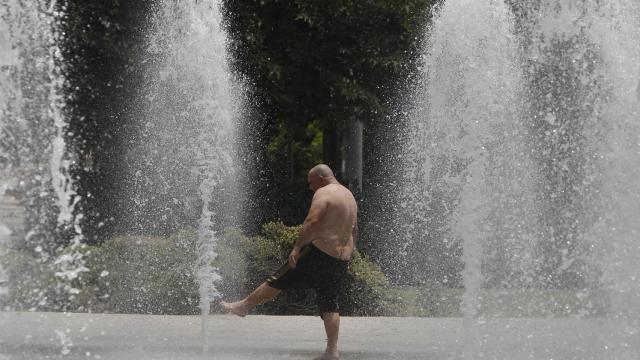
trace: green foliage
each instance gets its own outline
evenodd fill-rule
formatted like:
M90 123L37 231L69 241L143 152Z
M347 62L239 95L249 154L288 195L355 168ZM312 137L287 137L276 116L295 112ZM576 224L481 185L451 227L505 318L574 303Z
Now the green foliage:
M254 1L226 0L225 5L228 27L233 43L233 51L239 68L257 82L257 91L277 109L282 109L282 120L289 124L298 123L302 125L314 119L328 122L381 112L384 108L380 89L397 76L407 74L406 66L415 55L411 52L417 46L428 17L428 11L433 1L425 0L372 1L332 0L323 2L266 0Z
M21 310L79 311L154 314L198 314L199 294L195 274L197 235L194 230L180 232L169 237L121 236L108 240L101 245L80 247L88 270L70 283L71 288L62 288L49 263L42 262L28 253L20 251L9 251L2 260L13 279L7 304L11 308ZM299 227L288 227L277 221L263 225L261 236L248 237L236 230L230 229L218 243L218 256L215 265L223 279L217 286L226 299L240 299L259 285L285 262L299 231ZM342 292L341 307L345 315L367 316L376 315L402 315L406 309L402 301L391 295L387 278L376 265L356 250L350 264ZM257 308L257 313L290 315L295 314L317 315L314 291L285 291L275 300Z
M322 161L322 155L323 133L317 121L307 123L303 133L299 134L292 134L291 130L283 124L279 124L277 134L266 147L268 161L277 162L284 158L292 156L296 164L300 164L301 169L309 169ZM306 177L299 177L304 182L306 182ZM291 151L291 155L287 154L287 150ZM289 144L292 147L288 148Z
M87 267L91 270L82 277L86 284L93 284L93 288L84 287L87 294L96 293L95 303L105 311L123 313L163 314L198 314L198 286L194 276L194 265L196 261L196 231L182 231L170 237L119 236L106 242L101 246L93 248L88 255Z
M263 226L263 236L248 237L236 230L229 231L225 237L225 241L219 243L217 251L219 255L216 265L223 279L220 287L225 297L234 298L240 298L245 296L259 285L274 271L280 266L287 257L298 230L294 227L287 227L279 223L268 223Z
M245 123L260 127L256 149L264 167L258 171L263 188L255 190L273 207L263 209L259 223L280 217L287 223L300 223L307 208L309 197L305 192L304 176L310 165L321 161L339 163L326 153L337 154L337 131L330 131L336 124L357 119L372 123L385 121L394 98L403 96L398 91L415 68L417 52L434 0L380 0L370 1L332 0L320 2L297 0L224 0L223 7L234 67L252 86L248 117L263 117ZM64 62L66 102L65 115L69 120L67 144L76 158L71 170L77 185L79 211L83 213L82 225L86 243L96 244L112 237L119 231L143 233L169 234L189 223L173 216L174 223L150 220L141 228L126 215L131 204L121 196L122 190L132 186L127 175L132 134L139 134L136 123L128 115L140 105L134 101L144 80L142 71L145 33L152 14L158 9L156 1L91 0L71 0L57 5L64 15L61 32L65 34L61 47Z
M387 278L381 271L379 267L357 250L353 255L344 284L343 290L344 298L341 307L346 314L357 316L401 315L405 306L401 299L394 298L389 288L389 282Z
M85 246L79 249L89 270L67 284L60 281L55 275L55 268L50 261L43 261L23 251L9 251L3 258L10 280L9 295L5 305L17 310L114 312L119 313L166 314L198 314L198 287L194 277L193 267L196 262L196 231L184 231L169 237L120 236L97 246ZM70 253L72 249L68 248L57 256Z
M194 274L197 235L194 230L180 232L169 237L119 236L99 246L87 246L80 248L89 270L70 282L62 284L55 274L56 269L51 258L47 260L25 251L0 249L2 265L10 279L9 293L3 301L3 307L18 310L100 312L158 314L198 314L198 286ZM353 255L345 280L340 304L343 315L362 316L400 316L457 317L462 315L462 288L447 288L435 286L393 288L379 268L357 250ZM264 224L261 236L248 237L236 230L229 230L218 244L218 257L215 264L223 279L218 286L225 299L238 299L244 297L284 263L300 228L290 227L278 222ZM606 294L595 291L559 289L482 289L480 295L479 315L507 317L556 316L598 316L607 309ZM314 291L284 291L273 301L256 308L257 314L300 315L317 315ZM68 248L56 256L71 254L74 250Z
M105 270L110 272L104 278L109 291L109 309L114 312L133 313L192 314L198 313L198 286L194 278L194 265L196 261L196 243L197 235L195 231L184 231L169 237L116 237L102 247L103 255L94 257L96 262L103 262Z
M7 298L3 300L3 305L11 309L26 311L31 310L53 311L60 310L59 305L67 302L67 300L61 298L57 290L57 280L53 272L47 264L33 255L25 251L19 251L7 249L0 258L7 276L10 279Z
M339 165L343 146L340 128L347 122L358 120L371 124L387 121L394 99L403 96L397 88L405 88L407 79L415 68L418 51L434 0L388 0L364 1L342 0L315 1L293 0L225 0L223 4L234 68L252 83L252 106L258 107L264 121L261 142L256 150L265 160L258 193L270 200L261 209L262 222L280 218L287 224L300 223L303 219L310 197L306 191L305 174L312 165L323 162L335 167Z
M8 295L0 300L1 307L21 311L91 311L93 302L89 290L94 288L87 286L87 282L81 277L70 280L63 280L55 274L62 270L55 260L70 255L76 251L72 251L70 247L59 247L52 256L38 247L38 251L30 251L24 248L17 248L0 249L0 259L8 279ZM89 247L85 246L76 250L86 256L89 252Z

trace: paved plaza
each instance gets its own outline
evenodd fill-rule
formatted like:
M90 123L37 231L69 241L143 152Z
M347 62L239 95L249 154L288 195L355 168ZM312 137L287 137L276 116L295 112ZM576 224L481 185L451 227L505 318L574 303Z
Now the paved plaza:
M297 316L249 316L245 318L230 316L209 316L208 323L209 354L203 354L202 322L199 316L169 316L0 312L0 359L183 359L312 359L322 353L325 338L321 320L317 317ZM456 318L357 318L343 317L340 341L342 360L367 359L459 359L465 350L463 319ZM495 319L475 324L476 347L466 347L475 350L479 358L528 359L598 359L592 350L596 343L597 320L554 319Z

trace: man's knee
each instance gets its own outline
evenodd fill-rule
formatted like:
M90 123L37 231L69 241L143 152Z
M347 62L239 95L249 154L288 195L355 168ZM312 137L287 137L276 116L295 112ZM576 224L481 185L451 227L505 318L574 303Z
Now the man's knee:
M325 320L336 319L334 318L339 318L339 312L335 311L322 311L320 314L321 319Z

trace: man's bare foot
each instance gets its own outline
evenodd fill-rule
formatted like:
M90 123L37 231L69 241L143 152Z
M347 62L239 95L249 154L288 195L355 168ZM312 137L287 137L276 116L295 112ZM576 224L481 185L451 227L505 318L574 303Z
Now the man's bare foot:
M326 353L322 355L322 356L314 358L313 360L339 360L339 356L338 353Z
M232 313L236 315L241 317L245 317L248 313L248 311L244 305L242 301L239 301L231 303L220 301L220 304L227 312Z

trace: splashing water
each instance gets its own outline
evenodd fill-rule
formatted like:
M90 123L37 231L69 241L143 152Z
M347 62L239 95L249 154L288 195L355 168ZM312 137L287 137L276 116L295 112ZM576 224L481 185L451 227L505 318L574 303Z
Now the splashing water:
M8 7L0 6L0 134L4 133L4 124L11 107L11 99L14 98L14 93L16 89L12 74L19 62L18 53L12 43L9 21ZM9 227L4 218L0 217L0 257L4 252L3 247L7 246L10 240L13 231ZM0 199L4 199L6 192L12 181L4 166L0 166ZM5 286L7 281L7 276L0 263L0 298L6 294ZM4 163L4 156L0 156L0 164Z
M198 258L196 266L196 275L199 283L200 305L202 315L203 351L208 352L207 318L211 301L221 296L215 285L220 278L214 265L217 256L216 245L225 226L232 225L235 214L234 185L237 181L234 160L236 129L239 120L238 89L232 80L227 63L226 38L223 28L219 1L200 1L193 3L177 2L167 0L157 3L155 17L149 29L147 71L152 79L146 96L149 101L143 134L148 140L147 155L162 152L162 159L146 157L155 160L154 186L163 181L188 184L185 188L196 188L202 209L198 221ZM173 164L187 165L184 170L176 172Z
M28 303L36 307L57 308L58 296L73 298L76 292L69 283L81 273L87 270L79 250L83 236L79 225L82 215L76 213L77 196L70 169L74 162L67 148L67 123L64 115L65 99L63 89L65 83L63 62L60 47L63 38L60 31L65 9L64 3L56 1L41 1L23 2L4 0L0 5L3 31L0 55L2 85L0 101L2 141L0 145L0 178L3 196L8 189L19 194L20 204L27 213L26 233L23 244L17 244L17 248L28 249L39 256L38 261L43 271L54 272L58 280L55 299L47 298L43 291ZM72 246L65 249L70 233ZM57 213L57 218L52 217L51 213Z
M467 343L465 349L466 356L477 353L479 332L474 328L474 319L478 316L481 284L482 253L487 248L491 233L502 224L493 220L508 214L515 219L525 206L519 208L509 196L521 191L527 182L516 181L526 179L522 161L519 165L508 155L521 153L519 141L522 137L521 124L512 120L518 116L517 95L520 91L521 81L518 73L517 44L511 35L513 25L509 8L499 1L481 2L480 1L446 2L436 15L428 44L428 53L425 59L424 95L419 98L412 125L416 130L409 153L422 152L419 147L427 145L429 150L417 155L423 160L413 165L423 168L418 173L425 177L409 181L410 186L428 187L428 179L438 175L441 179L439 186L459 199L458 207L451 215L452 236L460 240L463 250L465 294L463 298L463 310ZM518 245L517 230L524 224L519 221L502 230L502 237ZM500 181L507 171L511 177L507 183ZM494 195L498 191L503 192L502 197ZM474 22L470 17L484 19ZM408 157L415 161L416 155Z
M640 186L638 181L640 174L640 102L636 92L640 83L640 44L637 40L640 36L640 6L637 2L621 0L602 4L594 2L584 4L584 9L592 9L587 36L598 50L601 57L601 77L605 91L602 95L601 119L604 129L604 137L591 139L598 150L600 167L602 206L599 210L597 219L587 235L597 255L592 260L602 272L600 283L608 297L607 322L599 331L600 358L630 360L640 358L640 271L636 262L640 255Z
M640 164L639 149L640 129L637 124L640 102L636 94L640 73L640 45L636 40L640 34L640 8L636 2L622 0L603 3L598 1L569 1L545 0L536 8L527 8L525 32L531 40L525 50L532 65L527 70L531 84L529 96L534 120L551 116L556 120L543 125L544 133L533 142L542 172L546 173L545 188L553 190L540 202L541 222L548 224L547 238L556 242L540 242L546 268L544 282L566 284L578 297L586 296L604 304L595 307L588 301L577 314L583 318L604 312L605 324L593 336L598 340L585 346L594 359L636 359L640 354L640 286L636 280L640 274L630 259L640 256L637 237L639 222L637 177Z
M85 265L83 256L79 249L82 245L83 236L80 224L83 214L76 214L76 206L81 199L75 192L75 183L70 174L71 165L74 161L72 154L67 151L66 141L68 124L63 113L65 102L63 92L65 71L60 47L63 37L60 30L65 8L63 2L51 1L46 12L50 16L51 28L49 35L49 54L48 58L49 84L49 116L53 121L55 132L52 142L51 177L52 185L56 196L59 210L57 221L59 227L64 228L70 226L73 234L70 247L68 252L59 256L54 262L58 269L55 274L64 284L65 292L74 295L77 291L69 283L78 277L80 273L90 271Z
M637 359L640 341L640 274L632 259L640 257L638 241L639 207L640 130L638 126L640 67L640 7L634 2L621 0L611 2L546 0L530 2L513 1L508 5L500 1L446 1L436 13L427 45L423 77L409 125L412 136L406 149L405 193L422 195L406 207L415 212L408 226L431 246L443 248L457 242L462 250L463 309L466 339L464 358L513 358L514 350L499 339L490 319L505 316L528 316L570 316L585 318L602 315L604 320L598 332L573 353L576 358L611 359ZM522 357L536 358L553 354L553 348L537 354L533 340L522 334L523 347L516 350ZM575 298L571 304L561 305L562 299Z

